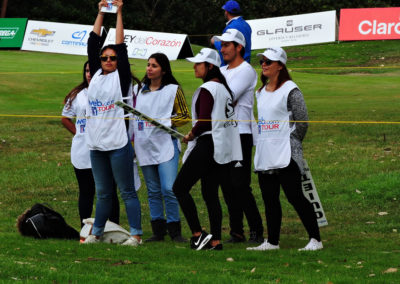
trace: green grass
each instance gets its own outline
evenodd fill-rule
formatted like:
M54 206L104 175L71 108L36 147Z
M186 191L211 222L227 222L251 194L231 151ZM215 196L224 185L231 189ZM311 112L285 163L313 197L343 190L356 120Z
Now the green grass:
M272 252L247 252L245 244L233 245L225 244L223 252L191 251L187 245L175 244L168 240L158 244L146 244L136 249L104 244L84 246L72 241L38 240L20 237L15 227L15 218L35 202L46 202L62 214L73 227L79 228L77 201L78 188L69 158L71 135L61 126L60 119L63 98L70 89L80 82L82 65L86 57L15 51L0 51L0 222L0 283L17 281L48 283L144 282L281 283L398 283L400 272L384 273L389 268L400 268L400 235L399 211L400 189L400 123L378 124L357 122L400 122L399 106L400 90L400 62L396 61L398 41L375 41L340 43L287 48L292 76L304 93L311 122L304 144L304 154L310 166L329 224L321 229L324 251L299 254L296 250L307 243L306 233L297 216L282 194L283 220L281 235L281 250ZM194 78L191 64L183 60L172 62L174 73L182 85L189 104L192 94L201 82ZM151 235L146 191L143 186L139 192L142 207L144 238ZM199 210L202 224L208 229L207 212L196 184L192 192ZM146 61L131 60L133 70L139 78L143 77ZM264 209L256 178L253 174L252 185L260 210L264 215ZM377 66L398 66L386 69L339 69L343 67ZM227 209L224 205L223 240L228 237ZM128 222L121 202L121 224L126 228ZM183 235L190 237L189 229L183 217ZM336 69L299 69L315 67L339 67ZM187 132L190 126L185 126L180 132Z

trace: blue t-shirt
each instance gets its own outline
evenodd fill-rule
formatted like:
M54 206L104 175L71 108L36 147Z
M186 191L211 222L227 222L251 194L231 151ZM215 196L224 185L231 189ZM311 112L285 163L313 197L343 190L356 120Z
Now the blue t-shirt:
M225 28L223 31L224 34L228 29L237 29L244 35L246 42L244 60L245 60L249 63L250 63L251 51L251 35L252 31L250 26L241 16L236 19L231 20L228 25L227 24ZM221 42L219 41L215 41L214 44L215 47L218 51L220 55L222 64L220 65L223 66L227 64L223 61L223 57L221 53Z

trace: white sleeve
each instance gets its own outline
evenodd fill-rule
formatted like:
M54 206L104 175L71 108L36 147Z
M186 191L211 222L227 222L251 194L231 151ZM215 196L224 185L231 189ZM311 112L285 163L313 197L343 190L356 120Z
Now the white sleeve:
M254 69L247 69L247 68L242 70L235 76L236 80L232 80L229 82L229 86L232 91L234 95L234 101L237 102L242 95L246 93L250 89L254 89L257 83L257 74Z
M73 101L72 102L70 106L69 105L69 98L64 107L62 111L62 116L72 118L76 117L76 113L75 106L74 107L75 100Z

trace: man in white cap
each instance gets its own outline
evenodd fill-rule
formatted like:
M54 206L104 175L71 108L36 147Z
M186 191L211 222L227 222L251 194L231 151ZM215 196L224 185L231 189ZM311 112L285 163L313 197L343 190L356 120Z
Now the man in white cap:
M221 7L224 11L224 15L227 21L226 26L223 31L224 34L228 29L236 29L240 31L244 35L246 43L244 56L241 56L250 64L251 50L251 35L252 31L250 25L245 21L241 15L242 11L240 6L238 2L233 0L229 0ZM223 58L221 51L221 42L215 41L212 37L211 42L219 52L221 59L221 67L227 64Z
M235 167L234 174L235 183L240 185L235 197L239 199L249 224L250 230L250 235L249 242L258 243L263 243L263 229L262 220L254 197L250 186L251 182L251 170L253 141L252 130L252 121L255 121L253 113L254 99L254 92L257 82L257 74L253 67L247 62L243 58L245 51L246 42L243 34L238 29L229 29L222 35L213 37L214 41L220 43L222 56L227 65L220 68L221 72L225 77L230 88L234 95L234 104L237 117L243 156L242 167ZM236 219L237 214L230 214L231 230L231 242L241 242L245 241L243 229L243 213L241 213L241 219Z

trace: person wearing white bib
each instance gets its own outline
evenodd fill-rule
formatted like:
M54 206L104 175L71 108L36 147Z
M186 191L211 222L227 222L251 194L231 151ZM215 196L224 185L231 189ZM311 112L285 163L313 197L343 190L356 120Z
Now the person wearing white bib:
M186 59L194 64L195 77L202 79L204 83L197 89L192 98L192 107L193 129L181 140L189 144L184 156L184 162L175 181L173 189L193 235L191 239L191 248L197 250L205 249L222 250L221 238L222 212L218 194L219 185L227 190L232 188L231 170L232 164L242 160L242 154L236 116L234 111L232 94L219 68L220 64L220 58L216 50L204 48L194 57ZM211 230L211 235L202 230L194 201L189 192L194 185L200 179L203 198L207 206Z
M293 206L300 218L309 236L309 243L303 248L298 250L318 250L323 248L316 216L313 206L302 193L301 176L304 172L302 145L308 126L308 115L303 96L297 85L292 80L286 67L287 57L286 53L281 47L272 47L266 49L264 53L257 54L261 59L262 74L261 79L262 85L256 93L258 116L258 128L259 136L257 140L254 162L255 170L258 174L259 183L265 206L265 211L267 223L268 238L260 246L247 248L249 250L272 250L279 249L279 243L282 212L279 196L281 185L289 203Z
M65 128L74 135L71 147L71 160L78 183L79 189L78 208L82 228L84 225L83 220L91 217L93 206L95 191L95 185L92 172L90 160L90 152L85 140L86 116L87 101L87 89L91 79L89 65L86 61L83 68L83 82L70 91L64 100L64 107L62 113L62 117L61 121ZM116 190L116 185L114 182L114 188L112 196L112 208L109 220L119 225L119 202ZM75 119L75 123L71 120Z
M239 185L233 197L240 201L242 207L240 211L234 212L229 211L231 229L229 242L238 243L245 241L243 226L243 212L245 213L250 229L249 243L260 243L264 242L263 233L264 230L261 217L251 187L251 176L252 152L254 140L252 132L256 127L253 111L254 103L254 92L257 82L257 74L253 67L244 59L245 47L247 43L243 34L238 29L229 29L220 36L214 36L214 42L221 42L221 53L227 65L220 67L221 72L225 77L229 86L233 93L234 97L235 112L238 117L238 125L240 136L243 157L242 166L233 168L233 173L234 183Z
M179 213L179 204L172 190L173 184L177 174L180 150L180 144L178 140L166 132L155 127L151 123L135 118L134 123L134 143L136 156L142 170L148 193L148 198L153 235L144 241L162 241L168 232L172 240L176 242L186 242L181 233L181 225ZM134 100L135 108L139 111L153 118L157 119L166 126L175 128L189 122L190 116L182 88L172 74L170 63L167 56L162 53L154 53L149 57L146 70L146 74L142 81L141 87L135 85L133 94L137 94Z
M103 233L106 222L109 217L111 208L112 182L114 177L124 202L129 223L131 236L123 245L137 246L142 243L141 210L139 200L135 190L134 181L133 161L134 151L128 138L127 127L124 118L124 110L116 106L115 102L132 95L132 76L128 59L127 48L124 42L124 34L122 12L123 0L115 0L111 3L117 7L116 34L116 44L104 46L101 50L101 31L104 15L100 8L107 6L107 1L103 0L98 3L98 14L92 31L88 40L88 54L90 71L92 79L88 89L87 130L86 140L90 150L90 155L96 188L97 199L94 225L91 233L84 243L98 243Z

